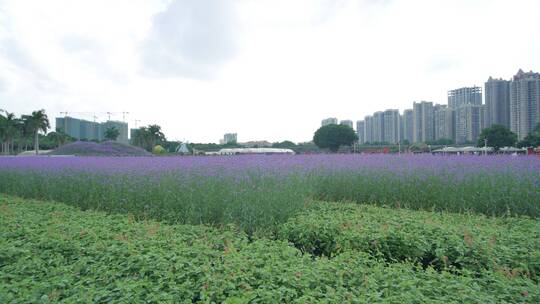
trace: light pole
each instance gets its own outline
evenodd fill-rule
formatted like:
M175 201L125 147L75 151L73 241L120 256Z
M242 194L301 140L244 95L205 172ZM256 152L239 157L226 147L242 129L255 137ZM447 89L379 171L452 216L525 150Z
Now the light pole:
M485 145L484 147L485 151L484 149L484 155L487 155L487 141L488 141L486 137L484 140Z

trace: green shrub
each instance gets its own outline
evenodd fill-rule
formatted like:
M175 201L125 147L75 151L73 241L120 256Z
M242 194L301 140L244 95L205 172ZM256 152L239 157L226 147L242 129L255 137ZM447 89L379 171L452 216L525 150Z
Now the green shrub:
M166 151L161 145L157 145L153 147L152 152L153 154L162 155L160 154L165 154L166 152Z
M538 303L540 299L540 286L525 278L510 277L498 272L482 271L474 274L463 269L459 276L443 270L438 272L430 268L424 269L408 262L389 264L374 259L367 254L347 250L332 259L304 255L286 242L261 239L249 242L246 236L233 227L218 229L203 226L169 225L153 221L136 221L132 215L107 215L101 212L83 211L58 203L26 201L0 195L0 296L0 303L42 303L57 302L108 303L112 302L133 303L393 303Z
M314 205L308 210L291 218L283 225L278 233L278 238L289 241L302 251L318 256L322 255L331 257L350 250L365 252L376 258L381 258L389 262L400 262L407 261L440 270L457 271L463 269L478 272L486 270L517 273L537 280L540 275L540 240L538 236L540 225L538 221L525 218L489 218L484 216L401 210L341 203L320 203Z

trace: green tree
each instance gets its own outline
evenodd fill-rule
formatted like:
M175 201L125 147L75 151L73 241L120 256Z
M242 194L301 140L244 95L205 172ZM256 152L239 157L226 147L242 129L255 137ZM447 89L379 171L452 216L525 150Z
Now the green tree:
M144 148L148 151L152 151L153 147L159 144L166 142L166 138L159 125L150 125L147 127L140 127L134 134L134 138L132 138L132 143L137 146Z
M19 135L21 129L22 123L21 119L17 118L14 113L10 113L6 111L4 111L6 115L3 117L1 125L2 130L2 134L3 150L5 154L10 154L15 151L14 146L14 142L15 138Z
M532 132L531 132L521 141L518 144L519 147L536 147L540 146L540 121L535 127Z
M104 135L105 139L114 141L117 140L117 139L120 134L119 130L115 127L114 126L112 127L108 127L106 130Z
M293 142L288 140L286 140L282 142L277 142L272 144L272 148L292 149L294 149L298 146Z
M160 144L166 140L164 133L162 131L160 126L155 124L153 125L149 125L147 129L148 131L151 142L151 148L152 148L158 144Z
M75 139L71 137L64 132L58 129L54 132L49 132L46 137L52 144L52 146L56 148L61 146L68 142L74 141Z
M488 128L483 129L478 139L477 146L482 147L485 145L485 141L487 138L487 145L494 148L496 151L503 147L507 147L514 146L517 141L517 135L509 130L509 129L502 125L495 124Z
M2 153L5 153L5 148L6 150L5 143L6 125L6 117L1 113L5 111L0 109L0 133L1 149L0 149Z
M357 134L351 127L344 125L332 124L320 127L314 134L313 142L320 148L324 149L328 149L332 152L337 152L340 146L351 146L358 138Z
M45 134L50 127L50 124L47 116L45 110L41 109L43 110L34 111L29 115L23 115L23 119L29 131L34 134L34 148L36 155L39 153L39 132L41 131Z

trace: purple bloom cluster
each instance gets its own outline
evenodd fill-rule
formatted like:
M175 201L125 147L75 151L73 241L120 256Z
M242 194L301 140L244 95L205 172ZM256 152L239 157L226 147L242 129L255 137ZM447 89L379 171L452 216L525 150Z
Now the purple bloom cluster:
M391 172L397 175L423 174L434 175L448 175L465 177L469 175L503 173L525 176L540 172L540 158L534 157L486 156L467 156L395 155L245 155L241 156L218 156L206 157L202 156L182 157L36 157L0 158L0 170L4 169L54 171L69 169L99 173L119 173L144 174L156 172L160 173L174 171L180 173L184 172L214 175L220 173L240 174L248 171L266 173L289 173L338 172L342 171L355 172L364 171Z
M59 148L52 152L52 155L71 155L94 156L149 156L152 154L141 148L120 143L112 141L108 141L101 143L78 141L67 144Z

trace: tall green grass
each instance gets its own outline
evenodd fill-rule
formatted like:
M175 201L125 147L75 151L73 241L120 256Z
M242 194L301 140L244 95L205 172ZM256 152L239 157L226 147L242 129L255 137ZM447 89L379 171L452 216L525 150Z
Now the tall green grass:
M302 209L308 197L308 189L304 179L296 175L289 175L286 179L272 175L251 175L246 178L238 179L232 176L201 176L196 174L184 175L169 172L159 175L131 175L123 174L105 175L93 173L57 174L47 175L37 173L11 172L7 174L0 174L0 192L16 195L26 198L59 201L85 209L93 209L117 213L128 213L140 218L152 218L180 224L208 224L217 226L229 224L234 224L250 234L256 231L274 231L277 225L284 222L291 215Z
M459 178L451 175L439 174L424 175L410 174L403 176L396 176L392 171L366 171L362 172L342 171L315 177L314 196L317 200L334 201L349 201L383 206L407 208L418 210L430 210L460 212L474 212L489 215L526 215L532 217L540 217L540 172L533 176L522 176L512 173L472 174L468 176Z
M248 233L275 231L277 226L303 209L306 204L313 200L334 201L345 201L403 208L457 212L472 212L498 216L507 215L524 215L536 218L540 216L540 172L521 174L516 170L500 171L467 172L461 175L443 170L430 170L422 169L393 171L389 168L371 169L308 170L301 168L287 169L283 172L250 168L233 173L217 171L211 173L186 170L150 171L146 174L129 174L121 170L117 172L103 172L99 170L26 170L7 168L0 171L0 192L30 198L63 202L85 209L94 209L118 213L129 213L141 218L153 218L181 224L209 224L217 226L235 224Z

